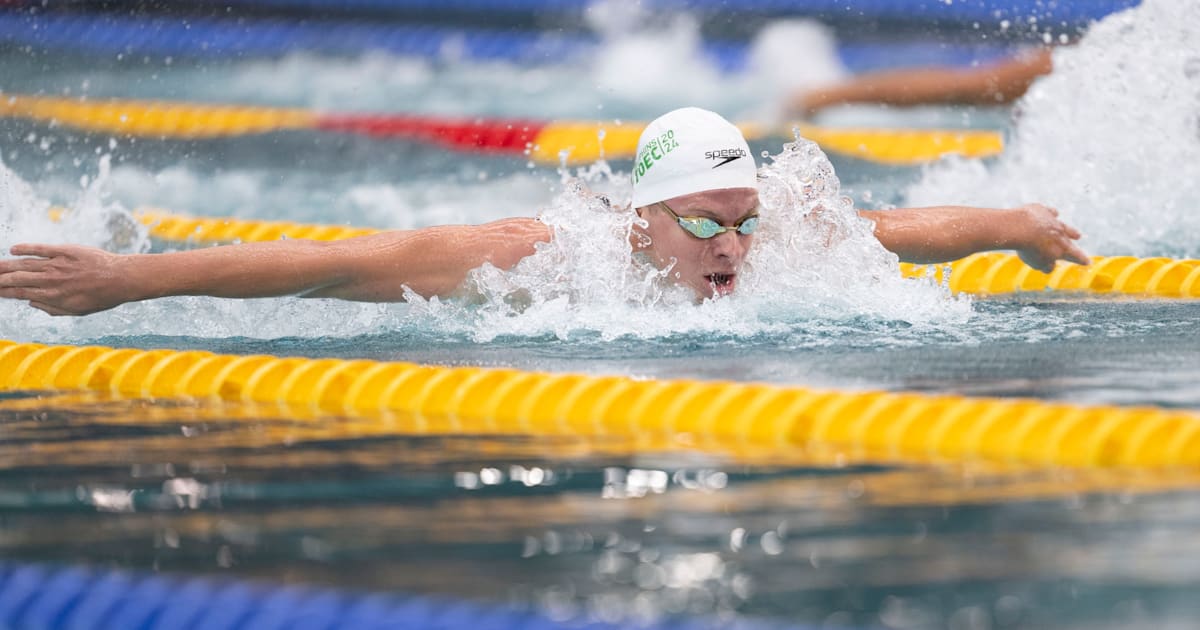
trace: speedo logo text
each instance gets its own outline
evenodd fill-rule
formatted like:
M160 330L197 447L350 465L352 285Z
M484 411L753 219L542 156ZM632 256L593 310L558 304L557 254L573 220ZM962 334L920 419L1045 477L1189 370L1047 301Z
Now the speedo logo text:
M705 159L712 160L721 160L711 168L715 168L714 169L741 158L748 156L747 152L740 148L734 148L732 149L724 149L705 152Z

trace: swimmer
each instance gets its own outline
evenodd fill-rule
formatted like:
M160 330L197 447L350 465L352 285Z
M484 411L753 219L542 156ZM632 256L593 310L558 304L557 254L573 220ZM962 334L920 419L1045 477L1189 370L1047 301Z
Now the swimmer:
M901 107L924 105L976 105L981 106L1011 104L1024 95L1036 79L1053 71L1052 49L1048 46L1022 52L1005 60L973 68L903 68L864 74L841 83L802 92L792 96L787 104L789 113L807 118L826 108L848 104L878 104Z
M487 263L506 270L535 253L535 245L553 239L553 229L535 218L512 218L475 226L440 226L382 233L329 242L297 240L246 243L168 253L122 255L79 245L22 244L10 248L15 258L0 260L0 297L27 301L29 305L53 315L87 315L126 303L169 296L196 295L230 298L293 296L379 302L404 301L407 288L423 297L449 297L461 292L468 272ZM740 130L716 113L696 108L682 108L651 121L640 137L633 172L632 211L640 216L629 237L632 251L644 254L661 269L673 264L673 279L703 299L735 292L744 258L753 244L758 224L771 218L759 215L756 163ZM984 250L1014 250L1032 267L1049 273L1059 259L1088 265L1088 257L1074 242L1081 234L1058 219L1056 210L1035 203L1007 210L951 206L858 212L873 223L876 238L903 261L918 263L948 262Z

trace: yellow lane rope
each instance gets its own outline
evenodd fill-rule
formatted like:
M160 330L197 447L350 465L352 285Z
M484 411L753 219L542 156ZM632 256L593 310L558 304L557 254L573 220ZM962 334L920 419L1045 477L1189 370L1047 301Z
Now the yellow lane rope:
M1088 267L1061 261L1049 275L1026 266L1014 253L988 252L973 255L946 265L935 267L901 263L901 272L908 277L918 277L930 274L941 280L948 268L950 276L949 288L954 292L984 295L1052 290L1103 295L1122 295L1177 299L1200 299L1200 259L1140 258L1128 256L1092 257Z
M152 137L209 138L260 133L290 129L308 129L317 118L312 112L295 109L193 104L184 105L158 101L122 101L118 100L95 102L71 99L27 96L0 93L0 115L26 118L93 132Z
M775 130L744 123L739 126L748 140L755 141L773 136L792 137L792 129L798 129L801 135L817 143L824 150L882 164L901 166L927 163L951 154L977 158L997 155L1003 151L1003 136L996 131L966 130L872 129L866 128L843 129L822 127L801 123L781 127ZM632 124L617 126L593 122L562 122L548 125L539 132L530 155L539 163L558 164L565 156L569 164L591 163L601 158L620 158L634 156L642 125Z
M153 209L138 209L134 214L143 224L149 227L152 236L166 241L202 243L243 242L254 242L276 240L280 238L318 240L336 240L377 233L379 229L335 225L307 224L284 221L269 221L228 218L197 217L175 214Z
M941 281L949 270L949 286L952 291L973 294L1001 294L1014 292L1047 290L1184 299L1200 298L1200 259L1141 258L1123 256L1093 257L1093 263L1087 267L1061 262L1052 273L1046 274L1028 267L1013 253L990 252L975 255L941 266L901 264L901 272L910 278L931 275ZM201 243L274 240L281 237L316 240L334 240L378 232L374 229L332 225L317 225L278 221L260 221L224 218L190 217L146 209L135 213L156 238L172 241L189 241Z
M190 397L314 406L324 411L356 415L386 412L412 415L452 431L546 435L697 435L719 440L800 448L836 449L854 460L867 455L889 461L981 460L1076 467L1156 468L1200 465L1200 413L1152 408L1089 407L1029 400L972 398L880 392L854 393L768 385L680 380L645 381L626 377L533 373L508 369L450 368L361 360L282 358L263 355L220 355L202 351L143 350L43 345L0 340L0 390L94 390L135 397Z
M20 117L94 132L160 138L216 138L285 130L322 128L323 122L336 117L312 110L140 100L109 100L99 101L0 93L0 116ZM761 139L773 134L790 138L793 127L829 151L890 165L922 164L953 153L967 157L988 157L1004 150L1001 133L987 130L839 129L800 124L768 129L761 125L740 124L749 139ZM531 159L544 164L559 164L563 159L572 164L590 163L603 156L611 158L627 158L633 156L643 124L587 121L554 121L543 124L529 138L528 146ZM505 150L524 151L527 143L512 144L505 140ZM468 144L458 144L459 148L470 148Z
M864 128L850 129L837 129L800 124L799 129L802 136L816 142L823 150L847 155L882 164L900 166L920 164L937 160L949 154L954 154L970 158L987 157L1000 154L1004 147L1002 134L994 131L964 130L871 129Z

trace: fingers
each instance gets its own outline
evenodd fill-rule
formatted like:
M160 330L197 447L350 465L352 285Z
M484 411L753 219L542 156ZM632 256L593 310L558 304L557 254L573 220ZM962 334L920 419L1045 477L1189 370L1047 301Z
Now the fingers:
M50 291L44 289L34 288L16 287L18 288L0 288L0 298L8 298L28 301L28 305L54 316L78 315L82 313L66 309L53 303L61 300Z
M17 272L26 272L39 271L45 263L45 259L35 258L14 258L10 259L0 259L0 274L5 274Z
M1062 257L1065 260L1085 266L1090 265L1091 261L1090 257L1077 245L1073 243L1070 243Z
M27 286L29 282L28 273L46 271L54 258L72 258L72 246L36 244L17 244L10 249L11 254L20 258L10 258L0 259L0 286ZM21 274L19 281L10 276L15 273Z
M21 300L37 300L42 301L50 296L45 289L33 287L4 287L0 289L0 298L16 299Z
M33 287L41 286L44 283L45 275L31 271L23 271L19 270L9 271L0 268L0 288Z
M1059 258L1085 266L1091 263L1090 257L1074 242L1083 236L1075 227L1060 222L1063 235L1068 238L1062 239L1063 251Z
M1046 211L1054 218L1053 223L1058 225L1048 226L1050 233L1059 232L1059 236L1055 238L1061 246L1061 252L1054 256L1049 257L1049 269L1039 269L1048 273L1053 269L1055 259L1060 259L1085 266L1091 264L1091 259L1074 241L1082 238L1082 233L1074 227L1058 219L1059 211L1055 208L1039 204L1030 204L1034 207Z
M43 244L19 244L13 246L10 250L11 254L15 256L35 256L45 258L50 258L69 255L71 250L71 246Z

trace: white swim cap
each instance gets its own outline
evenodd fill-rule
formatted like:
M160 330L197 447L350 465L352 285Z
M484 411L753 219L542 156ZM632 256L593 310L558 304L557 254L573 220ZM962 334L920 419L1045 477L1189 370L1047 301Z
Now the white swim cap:
M672 110L649 123L640 136L632 174L633 192L632 203L635 208L693 193L727 188L756 188L757 182L755 162L745 138L737 127L716 113L695 107Z

